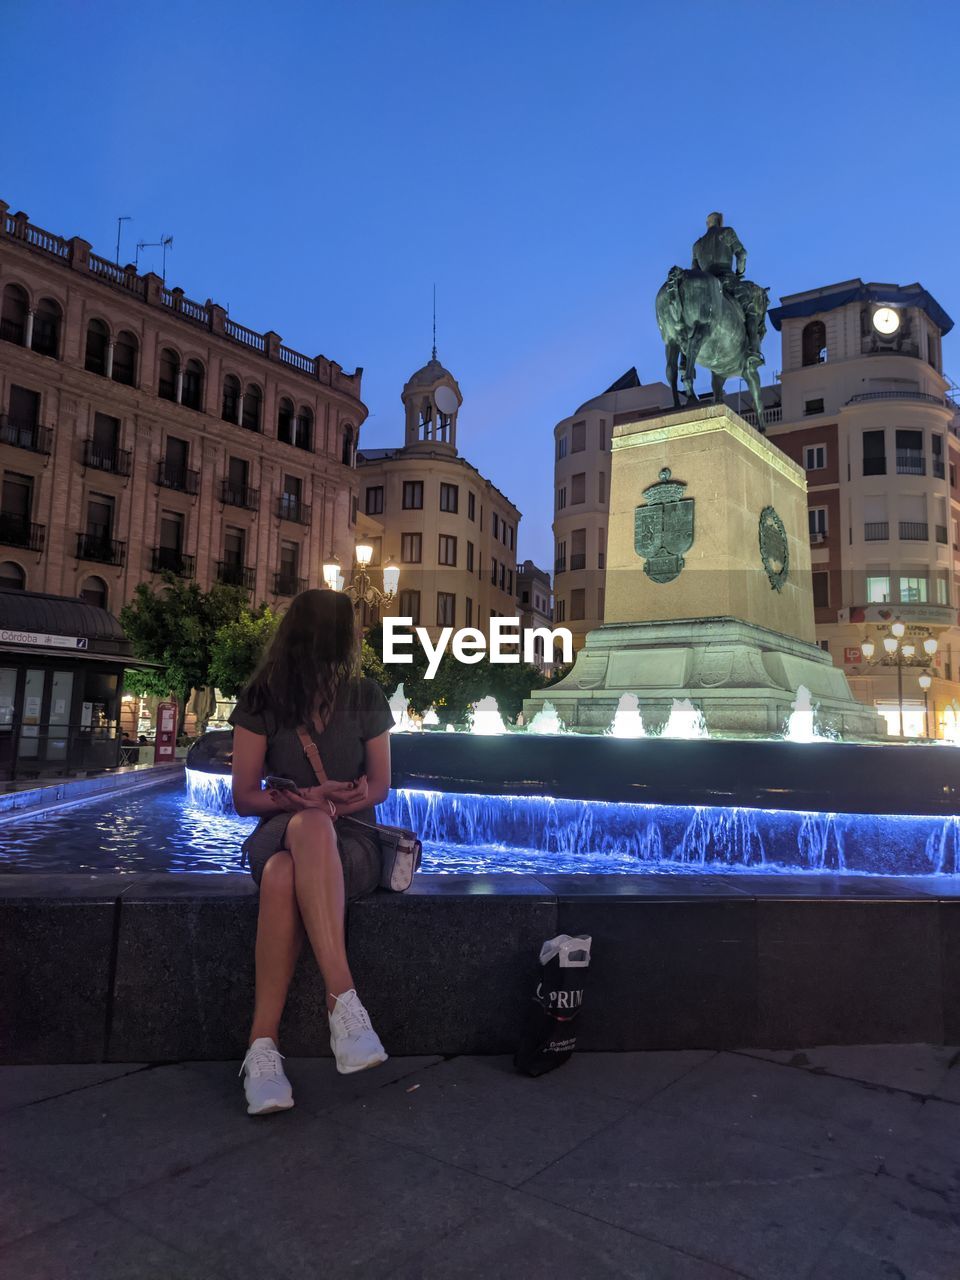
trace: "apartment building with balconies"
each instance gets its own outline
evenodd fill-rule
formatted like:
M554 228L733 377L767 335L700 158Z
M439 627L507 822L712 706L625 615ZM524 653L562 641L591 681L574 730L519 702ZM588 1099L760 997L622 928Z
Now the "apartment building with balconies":
M456 378L437 361L435 349L431 360L408 379L401 394L405 419L405 444L399 448L362 449L357 460L362 512L376 532L364 540L374 545L374 565L391 561L400 567L399 593L385 613L411 618L435 638L443 627L486 627L491 616L518 617L516 552L521 514L515 505L457 451L458 417L463 398Z
M217 581L236 584L278 608L306 586L321 586L324 558L352 556L358 507L357 444L366 409L360 398L362 369L350 374L324 356L310 357L285 346L276 331L261 333L239 324L213 301L197 303L153 274L109 262L93 253L89 242L46 232L0 201L0 585L86 599L116 613L141 581L156 582L162 572L195 579L205 588Z

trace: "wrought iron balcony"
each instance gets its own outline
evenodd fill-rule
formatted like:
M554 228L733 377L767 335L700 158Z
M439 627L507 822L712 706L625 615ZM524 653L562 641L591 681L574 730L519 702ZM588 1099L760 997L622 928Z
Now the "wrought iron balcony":
M236 485L225 479L221 481L220 500L222 504L250 510L257 510L259 506L259 490L245 485Z
M907 521L899 521L899 535L901 540L922 541L929 541L929 527L927 522Z
M216 567L217 580L221 583L243 587L247 591L254 590L256 573L255 569L230 561L218 561Z
M292 597L307 589L307 580L282 570L274 573L274 594Z
M77 548L76 555L77 559L96 561L101 563L120 566L125 563L126 543L114 540L101 534L81 532L77 534Z
M131 452L114 447L105 446L95 442L91 437L83 441L83 466L87 468L129 477L131 469Z
M22 423L10 418L8 414L0 414L0 442L39 454L47 455L51 454L53 428L32 424Z
M276 512L279 518L303 525L310 525L311 509L309 505L304 503L298 498L290 494L281 494L277 500Z
M570 570L573 571L585 569L586 565L586 553L572 553L570 557Z
M864 523L864 541L885 541L889 539L889 521L874 521Z
M151 572L155 573L168 572L183 578L193 578L195 571L195 557L185 554L176 548L162 547L154 547L151 553Z
M32 523L28 518L18 514L0 512L0 544L38 551L43 551L45 539L45 526Z
M157 473L157 485L193 495L198 494L199 488L200 474L198 470L192 470L172 463L165 459L158 462Z
M920 450L904 449L896 449L896 466L898 474L926 475L926 460L924 455Z
M567 567L566 559L555 559L554 573L558 574L566 571Z

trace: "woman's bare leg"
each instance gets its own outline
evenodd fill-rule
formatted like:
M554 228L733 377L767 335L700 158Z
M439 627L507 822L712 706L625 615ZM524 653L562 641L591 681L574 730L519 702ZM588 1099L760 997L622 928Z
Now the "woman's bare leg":
M256 951L255 1007L249 1041L268 1036L275 1044L279 1042L279 1024L302 944L304 933L295 891L293 859L288 851L277 851L266 863L261 879Z
M292 858L296 899L301 918L326 986L328 1009L334 1009L335 998L354 987L346 955L344 927L345 903L344 879L333 820L319 809L298 811L287 825L285 843Z

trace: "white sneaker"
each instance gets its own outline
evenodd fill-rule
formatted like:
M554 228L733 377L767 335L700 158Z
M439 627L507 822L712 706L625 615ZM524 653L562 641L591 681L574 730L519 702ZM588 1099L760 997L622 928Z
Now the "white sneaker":
M388 1057L379 1038L373 1029L367 1012L353 988L336 998L335 1008L329 1014L331 1037L331 1047L335 1056L338 1073L345 1074L357 1072L383 1063Z
M253 1115L265 1114L292 1108L294 1104L291 1085L282 1067L282 1056L271 1038L257 1038L248 1050L239 1073L245 1076L244 1085L248 1114Z

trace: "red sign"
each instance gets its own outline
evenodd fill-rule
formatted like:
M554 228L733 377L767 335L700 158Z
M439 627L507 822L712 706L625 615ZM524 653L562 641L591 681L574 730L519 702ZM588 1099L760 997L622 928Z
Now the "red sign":
M178 707L175 701L159 703L157 710L157 727L155 741L154 764L169 762L175 760Z
M860 664L862 660L862 653L859 646L848 646L844 648L844 665Z

